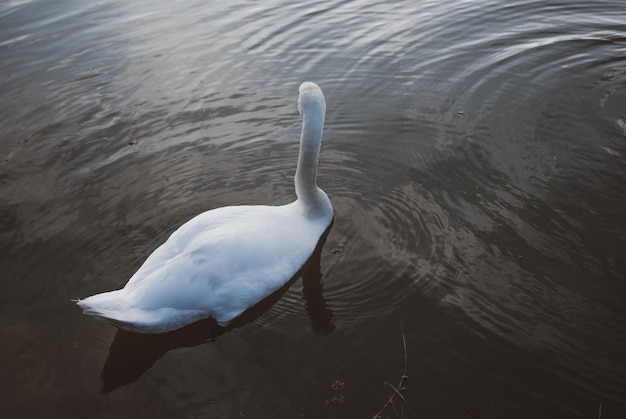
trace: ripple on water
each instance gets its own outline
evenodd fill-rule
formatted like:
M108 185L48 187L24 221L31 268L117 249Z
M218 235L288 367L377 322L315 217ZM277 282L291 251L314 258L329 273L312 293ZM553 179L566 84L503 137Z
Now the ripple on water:
M434 298L441 298L447 292L444 284L439 282L438 273L451 255L445 239L450 223L443 211L428 192L419 183L411 182L386 189L376 180L371 178L372 173L360 162L343 154L330 151L324 154L324 162L321 166L320 183L331 197L335 210L335 222L322 250L320 272L325 306L332 312L334 326L348 330L363 322L397 311L399 305L415 288ZM299 333L310 329L311 325L305 309L307 302L303 295L303 284L297 281L259 322L268 327ZM343 179L339 184L331 182L326 187L325 179Z

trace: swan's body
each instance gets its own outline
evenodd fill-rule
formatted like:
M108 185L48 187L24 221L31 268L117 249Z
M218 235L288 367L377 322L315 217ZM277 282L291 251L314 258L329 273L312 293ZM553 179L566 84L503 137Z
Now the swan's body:
M125 330L148 333L160 333L176 329L201 319L214 317L220 325L225 325L249 308L278 289L294 276L312 254L321 236L331 223L333 216L332 206L327 196L316 184L317 163L321 141L325 110L324 96L317 85L306 81L299 88L298 108L303 120L299 157L295 180L297 200L289 204L280 206L235 206L219 208L202 213L184 224L169 237L167 241L152 253L123 289L95 295L76 302L86 313L104 319Z

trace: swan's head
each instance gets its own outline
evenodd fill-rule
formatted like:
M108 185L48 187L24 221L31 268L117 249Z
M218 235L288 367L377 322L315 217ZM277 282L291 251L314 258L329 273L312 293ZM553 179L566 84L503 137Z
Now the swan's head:
M302 116L310 110L316 110L324 115L326 108L325 99L323 94L318 85L312 82L303 82L299 88L299 95L297 103L297 107L298 113Z

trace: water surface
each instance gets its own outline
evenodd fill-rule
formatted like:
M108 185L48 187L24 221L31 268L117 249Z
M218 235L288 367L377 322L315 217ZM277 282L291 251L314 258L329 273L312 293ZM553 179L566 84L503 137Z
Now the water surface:
M2 409L13 417L373 417L390 395L383 382L397 384L405 366L400 321L404 324L410 380L405 396L415 417L591 418L626 417L626 225L626 34L623 1L432 1L202 2L32 1L5 1L0 8L0 268L2 280ZM69 300L121 287L144 260L175 228L201 211L231 204L282 204L292 201L300 122L294 108L299 83L308 79L319 83L327 97L327 116L318 180L333 202L336 220L325 242L299 279L223 335L207 321L173 334L151 337L124 334L84 316Z

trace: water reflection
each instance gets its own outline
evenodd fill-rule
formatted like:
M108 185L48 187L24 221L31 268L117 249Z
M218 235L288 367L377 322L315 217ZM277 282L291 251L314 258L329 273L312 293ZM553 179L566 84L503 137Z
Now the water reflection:
M102 385L101 392L106 393L137 380L163 356L170 350L185 347L194 347L216 338L224 333L224 329L217 325L213 319L207 319L192 324L178 330L161 334L138 334L121 330L118 330L109 349L109 355L103 367L101 375Z
M109 349L109 354L101 372L102 387L100 392L107 393L137 380L170 350L186 347L194 347L214 340L226 333L256 320L274 305L285 293L297 279L302 278L303 291L312 331L317 334L328 335L336 328L332 322L333 314L324 300L321 267L321 253L329 232L332 227L332 223L320 239L313 254L298 273L280 289L250 308L224 328L218 325L214 319L205 319L171 332L159 334L141 334L118 330Z

